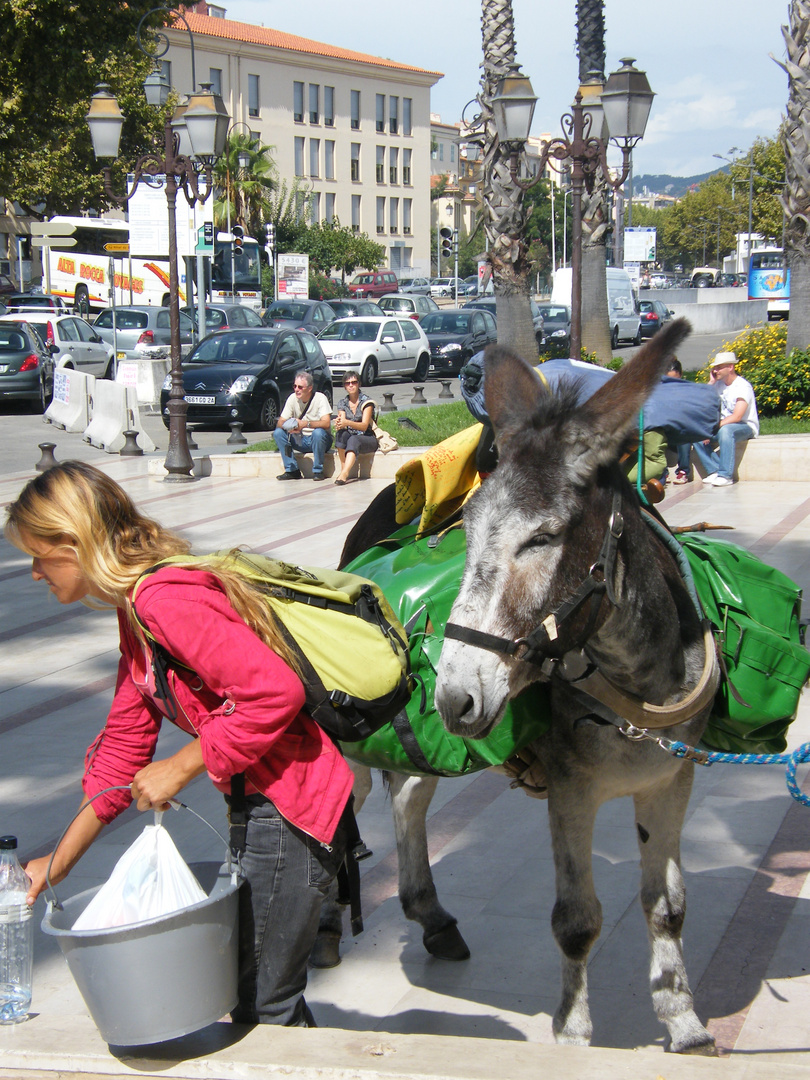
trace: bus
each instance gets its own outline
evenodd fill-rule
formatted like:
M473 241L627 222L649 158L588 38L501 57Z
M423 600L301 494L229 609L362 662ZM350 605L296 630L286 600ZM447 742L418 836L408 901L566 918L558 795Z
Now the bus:
M779 248L766 248L751 253L748 275L748 300L766 298L768 302L768 319L787 318L789 313L790 279L790 272L786 265L783 251Z
M129 224L121 219L60 216L52 218L52 223L72 224L75 247L59 246L60 238L54 236L52 247L43 249L43 260L49 259L49 273L45 273L46 288L49 279L51 293L59 296L83 313L97 312L113 303L119 305L144 304L167 307L169 300L169 266L167 254L156 254L154 258L138 258L129 256ZM259 244L255 239L244 237L241 250L233 254L233 290L231 286L231 241L215 237L213 258L207 258L206 285L210 303L238 302L261 308L261 265ZM190 283L196 280L196 256L181 256L178 261L180 305L191 302Z

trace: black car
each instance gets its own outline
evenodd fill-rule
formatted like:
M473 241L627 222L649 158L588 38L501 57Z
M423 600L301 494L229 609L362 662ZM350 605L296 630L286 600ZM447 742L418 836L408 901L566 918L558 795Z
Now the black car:
M671 320L674 313L661 301L644 299L639 301L641 337L650 337L667 322Z
M183 380L188 422L197 426L226 429L233 420L262 430L273 430L285 401L292 392L295 373L304 369L312 373L315 391L323 392L332 402L332 380L328 364L317 340L309 333L288 327L217 331L203 339L183 362ZM171 382L168 375L161 391L161 413L165 427L169 427L168 399Z
M277 300L268 306L263 313L262 318L265 325L275 327L292 327L317 334L336 318L335 312L327 302L307 299L292 299L290 300Z
M550 303L539 303L538 307L543 319L546 347L547 351L552 349L567 359L569 354L571 327L571 309L567 305Z
M53 394L54 370L53 357L36 332L25 320L7 321L0 324L0 399L29 401L32 411L38 413L44 412Z
M260 315L255 311L245 305L236 303L231 305L205 306L205 326L206 334L226 328L260 327L265 325ZM180 310L189 317L197 330L198 310L196 306L185 306Z
M420 322L430 345L430 374L457 374L470 358L489 344L497 341L497 331L494 317L490 312L483 310L444 309L424 316Z
M381 316L386 313L374 301L354 298L328 300L328 306L335 312L335 318Z
M530 307L538 348L542 349L545 344L545 334L543 318L537 303L533 299L529 299ZM487 311L496 319L496 296L484 296L468 301L463 306L464 310L471 308Z

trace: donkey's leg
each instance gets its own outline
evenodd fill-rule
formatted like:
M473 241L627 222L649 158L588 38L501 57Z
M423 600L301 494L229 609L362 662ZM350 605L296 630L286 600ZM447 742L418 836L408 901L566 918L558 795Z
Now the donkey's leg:
M338 903L338 881L334 881L327 896L322 905L317 936L310 955L309 962L314 968L329 968L337 966L340 962L340 945L343 927L343 906ZM360 809L372 788L372 775L369 767L348 761L355 777L353 788L355 814L359 813Z
M440 959L463 960L470 957L469 949L457 928L455 919L439 903L429 864L426 825L428 807L436 789L438 778L410 776L388 773L387 777L390 785L398 858L400 901L406 917L419 923L423 928L423 943L430 954Z
M602 909L595 892L592 871L592 838L597 805L591 798L591 792L587 784L566 784L552 781L549 785L549 814L556 878L556 899L552 914L552 930L562 956L562 998L553 1020L553 1032L559 1044L588 1045L593 1034L588 1001L587 962L590 949L600 934L602 922Z
M680 868L680 836L692 783L693 765L683 764L668 787L636 795L634 799L638 839L641 855L641 901L647 923L651 949L650 981L654 1008L658 1019L667 1027L670 1038L669 1051L712 1055L716 1052L713 1038L695 1014L683 957L681 934L685 913L685 890Z

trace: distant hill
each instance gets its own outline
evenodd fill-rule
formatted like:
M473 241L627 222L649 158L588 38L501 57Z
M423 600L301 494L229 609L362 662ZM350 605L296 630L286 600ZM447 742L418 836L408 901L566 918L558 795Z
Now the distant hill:
M643 194L645 188L652 194L670 195L677 198L686 194L693 186L701 183L720 170L712 170L711 172L689 177L678 177L665 174L658 175L650 174L633 176L633 194Z

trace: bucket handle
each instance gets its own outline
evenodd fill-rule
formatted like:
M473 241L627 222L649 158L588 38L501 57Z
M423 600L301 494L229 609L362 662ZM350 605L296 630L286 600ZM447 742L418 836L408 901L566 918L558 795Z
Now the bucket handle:
M59 900L50 879L50 873L56 852L67 832L82 812L101 796L115 790L131 791L131 785L114 785L103 789L87 800L74 815L61 834L50 857L46 871L46 891L51 894L47 901L50 910L63 910L63 906ZM228 873L233 874L232 853L230 845L216 828L205 818L186 804L175 798L167 800L170 807L176 810L182 809L186 810L207 826L219 839L226 848ZM237 857L237 871L240 869L239 861Z

